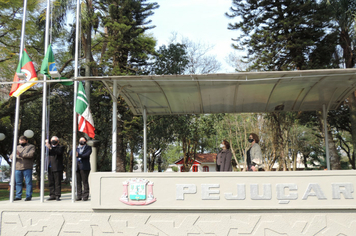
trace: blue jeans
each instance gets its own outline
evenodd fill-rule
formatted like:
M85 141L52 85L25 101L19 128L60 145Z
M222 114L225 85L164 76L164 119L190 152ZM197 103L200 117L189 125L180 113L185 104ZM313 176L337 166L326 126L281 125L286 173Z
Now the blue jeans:
M26 190L26 198L32 198L32 194L33 190L32 185L32 169L28 169L24 170L17 170L15 171L16 189L16 198L22 198L22 187L23 179L25 176Z

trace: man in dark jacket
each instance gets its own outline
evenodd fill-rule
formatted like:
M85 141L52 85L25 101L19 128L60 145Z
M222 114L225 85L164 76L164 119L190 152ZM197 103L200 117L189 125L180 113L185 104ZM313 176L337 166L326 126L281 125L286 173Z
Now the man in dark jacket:
M20 136L19 141L19 145L17 146L16 161L15 179L16 185L16 196L14 200L21 200L22 196L22 189L23 179L25 176L26 188L26 196L25 201L30 201L32 198L32 190L33 192L32 183L33 160L33 158L35 151L35 146L28 143L28 140L26 136ZM10 154L10 159L12 160L14 154Z
M83 137L82 136L79 140L79 144L76 150L77 162L76 180L77 184L77 196L76 200L78 201L83 200L83 201L87 201L89 196L89 186L88 179L91 168L90 165L90 156L92 152L92 147L87 145L87 138Z
M51 138L51 142L50 145L46 139L46 145L49 150L48 176L49 183L50 197L46 200L55 200L60 201L61 193L61 183L63 172L63 159L64 147L59 145L59 141L58 137L54 136Z

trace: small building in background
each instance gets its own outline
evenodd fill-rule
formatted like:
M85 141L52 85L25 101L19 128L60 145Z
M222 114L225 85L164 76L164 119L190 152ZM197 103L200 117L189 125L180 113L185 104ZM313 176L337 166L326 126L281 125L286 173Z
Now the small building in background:
M196 154L196 158L193 163L191 167L189 172L216 172L216 158L217 154L215 153L212 153L208 154ZM174 163L178 166L178 172L184 172L183 165L183 157Z

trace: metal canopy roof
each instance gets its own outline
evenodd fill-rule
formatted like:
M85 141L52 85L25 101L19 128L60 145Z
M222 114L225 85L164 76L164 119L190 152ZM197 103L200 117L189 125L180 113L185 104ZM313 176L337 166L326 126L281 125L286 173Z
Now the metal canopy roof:
M276 110L291 111L309 111L322 110L323 104L330 110L336 109L344 99L356 89L356 69L331 69L329 70L289 71L267 72L258 72L223 74L193 75L134 76L90 77L78 77L77 80L102 80L112 94L113 81L116 80L118 92L126 101L135 115L141 115L145 106L147 110L147 114L158 115L213 113L248 113L271 112Z

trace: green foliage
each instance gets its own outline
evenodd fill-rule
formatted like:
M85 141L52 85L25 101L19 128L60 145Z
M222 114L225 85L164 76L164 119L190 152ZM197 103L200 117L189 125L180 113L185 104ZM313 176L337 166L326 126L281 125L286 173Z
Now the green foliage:
M166 45L160 46L157 52L158 56L154 56L155 61L151 69L153 74L162 75L183 74L186 69L189 62L187 57L186 46L183 44L176 43L178 44L169 44L168 47Z
M233 0L233 6L231 9L231 14L225 14L232 18L237 18L239 22L229 25L228 29L233 30L240 30L242 35L233 41L236 41L234 48L248 50L248 60L253 62L252 69L259 70L287 70L304 69L315 66L308 65L310 54L320 49L319 44L324 40L323 47L326 39L330 43L330 39L325 37L330 23L328 17L329 15L325 3L319 3L315 1L298 1L292 0L271 2L266 0L257 1L251 0ZM331 57L322 59L326 65L334 65ZM334 52L336 51L336 43L326 45Z
M154 27L149 25L152 21L146 19L153 14L153 11L159 7L157 3L146 3L146 0L142 0L138 1L134 0L107 0L105 1L101 1L100 6L101 10L104 11L108 10L109 14L101 16L102 24L107 30L107 32L104 36L107 43L107 50L103 56L104 60L103 64L109 68L108 73L112 75L117 75L136 74L136 70L134 69L146 63L149 54L153 54L155 44L153 38L149 36L144 36L145 31Z

